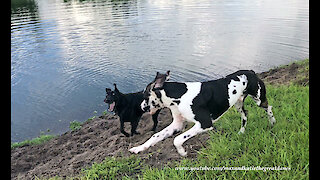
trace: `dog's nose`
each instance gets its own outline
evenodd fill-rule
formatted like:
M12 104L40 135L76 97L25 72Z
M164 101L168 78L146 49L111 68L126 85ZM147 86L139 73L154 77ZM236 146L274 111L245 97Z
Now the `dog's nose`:
M147 106L142 109L146 112L149 112L150 110L150 106Z

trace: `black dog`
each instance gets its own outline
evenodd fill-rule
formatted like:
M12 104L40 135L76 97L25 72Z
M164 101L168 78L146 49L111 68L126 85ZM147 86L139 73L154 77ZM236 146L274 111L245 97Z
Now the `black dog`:
M116 113L120 118L120 130L125 136L129 137L130 135L126 132L124 130L124 122L131 122L131 137L135 134L139 134L136 130L137 127L140 119L142 115L145 111L142 110L140 106L143 100L143 93L141 90L140 92L124 94L120 92L117 88L116 84L114 84L115 88L114 92L110 89L106 87L106 97L104 101L105 103L109 104L109 106L108 111ZM153 131L155 131L158 122L157 119L160 109L157 111L152 116L152 117L154 124L152 130Z

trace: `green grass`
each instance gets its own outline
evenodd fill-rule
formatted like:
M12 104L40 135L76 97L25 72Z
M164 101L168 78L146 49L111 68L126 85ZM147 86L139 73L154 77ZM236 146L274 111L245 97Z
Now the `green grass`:
M210 179L300 179L309 179L309 86L301 86L292 84L284 86L279 86L267 85L267 95L269 104L273 106L273 112L277 121L273 128L270 126L267 116L264 110L256 106L253 100L248 97L245 103L245 107L248 111L248 123L244 134L238 135L240 127L240 114L233 108L228 111L215 125L217 131L207 133L211 137L208 142L207 147L199 150L197 159L193 160L186 158L179 162L171 162L164 168L160 169L147 166L137 157L133 155L129 157L117 158L107 157L102 163L95 163L90 167L83 170L82 173L75 177L70 177L66 179L90 180L101 179ZM231 167L283 167L290 168L290 170L192 170L176 170L177 167L197 168L204 167L214 168ZM42 143L40 139L44 139L47 135L38 139L30 144ZM53 177L49 179L56 180L63 178L57 177Z
M240 114L233 108L228 111L215 125L217 131L207 133L211 137L208 142L207 147L200 150L196 160L184 158L179 162L169 162L165 168L159 169L145 165L139 158L133 155L129 157L117 158L108 157L101 163L95 163L90 167L84 170L76 177L70 177L69 179L91 180L100 179L151 179L149 180L164 179L231 179L309 179L309 86L301 86L292 84L284 86L277 86L267 85L267 96L269 104L273 106L273 112L277 121L273 128L270 125L266 113L262 108L257 107L252 99L248 97L245 103L245 108L249 111L248 116L248 123L244 134L238 135L240 127ZM290 168L290 170L222 170L220 169L224 167L243 167L250 168L275 167ZM206 167L213 168L218 167L220 170L177 170L178 167L195 168ZM58 176L49 179L60 179Z
M277 121L273 128L270 125L267 116L264 110L256 106L253 100L248 97L245 103L245 108L249 111L248 116L248 123L244 134L238 135L240 127L240 114L233 108L228 111L215 125L217 131L207 133L211 137L208 142L207 147L200 150L196 160L185 158L179 162L169 162L165 168L159 169L145 165L139 158L133 155L129 157L117 158L108 157L101 163L95 163L90 167L86 169L78 176L69 179L85 179L89 180L102 179L174 179L263 179L309 179L309 86L292 85L286 86L277 86L267 85L267 95L269 104L273 106L273 111ZM234 167L258 168L267 167L275 167L290 168L290 170L207 170L177 170L178 167L194 168L207 167L211 168ZM60 179L55 177L50 179Z
M111 157L107 157L100 163L93 163L91 167L82 170L82 172L77 176L72 177L68 177L65 179L72 180L98 180L121 179L135 179L139 178L139 175L143 167L140 159L132 155L132 156L128 157L118 158ZM60 180L64 179L64 178L56 176L54 177L49 178L41 177L35 177L36 180Z
M17 147L20 147L26 145L36 145L41 144L48 141L53 138L57 136L51 135L40 135L39 137L29 140L21 141L23 142L12 143L11 145L11 149L13 149Z
M71 123L70 121L69 129L72 131L76 131L80 129L81 129L82 125L82 123L77 121L72 121Z
M140 159L135 157L136 156L129 156L131 157L117 158L108 157L101 163L95 163L89 168L83 170L84 176L82 176L82 178L87 179L107 179L117 179L133 177L140 173L141 169L141 164L142 166Z
M267 87L269 104L273 106L273 111L277 121L273 128L270 126L266 114L263 109L257 107L253 101L248 97L246 103L246 108L249 112L248 117L248 122L245 133L241 135L236 134L240 128L240 116L234 108L230 109L215 125L218 131L217 133L210 132L211 139L208 142L208 146L199 151L197 161L185 160L176 164L170 168L162 169L150 168L143 172L143 177L147 179L164 179L168 178L199 179L209 179L213 178L224 179L256 179L257 176L261 179L308 179L309 173L309 87L304 87L295 85L274 87L269 85ZM173 167L206 167L212 167L278 167L287 167L291 170L274 171L270 170L266 171L256 170L257 171L206 170L208 171L200 170L196 171L186 170L177 170Z
M34 138L34 139L22 141L22 142L11 143L11 149L12 149L26 145L38 145L46 142L55 137L57 136L53 135L45 135L44 132L41 132L39 137ZM75 121L71 121L69 125L69 129L72 131L76 131L80 129L81 129L83 123L81 122ZM87 119L85 122L88 122L97 117L95 116L92 117ZM50 129L47 129L47 132L50 132ZM96 111L93 112L96 113Z

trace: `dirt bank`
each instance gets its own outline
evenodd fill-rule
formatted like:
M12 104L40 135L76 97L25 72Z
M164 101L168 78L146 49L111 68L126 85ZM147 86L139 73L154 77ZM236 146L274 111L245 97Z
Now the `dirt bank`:
M309 83L309 60L307 60L297 63L291 63L293 64L283 66L279 68L272 69L266 72L259 73L258 75L263 81L273 85L278 84L287 85L291 83L305 86L310 84Z
M128 138L121 134L119 128L120 125L118 117L113 115L108 115L93 119L92 121L84 123L81 129L73 132L69 131L41 145L26 146L13 149L11 153L11 174L12 178L16 178L31 179L35 176L53 176L58 175L62 177L65 176L76 175L83 168L90 165L94 162L101 162L107 156L128 156L131 154L128 149L139 144L143 143L152 136L154 132L150 131L152 128L153 122L149 114L144 114L140 122L137 130L142 135L136 135ZM159 167L171 160L179 160L180 158L173 144L173 138L168 138L156 146L149 148L145 153L138 154L148 165ZM188 158L196 158L196 150L199 150L206 142L210 136L203 134L190 140L185 146L189 154ZM169 109L163 109L159 116L159 123L156 131L160 131L172 122L172 117ZM126 124L126 131L129 132L130 124Z
M18 147L11 150L11 179L32 179L36 176L40 177L45 176L49 177L56 176L64 177L78 174L82 168L90 166L94 162L101 162L107 156L128 156L132 154L127 150L134 146L142 144L155 133L151 131L153 123L150 115L144 114L137 129L142 135L136 135L128 138L121 134L119 128L119 120L117 116L108 114L92 120L83 124L81 129L76 131L69 131L52 139L44 144L29 146ZM285 84L292 82L303 85L309 85L309 72L304 65L295 63L290 65L275 69L259 74L259 77L265 81L272 84ZM148 164L154 167L161 167L169 161L181 160L173 144L173 136L150 148L146 151L137 155ZM184 145L188 153L188 158L196 158L197 150L205 146L209 137L206 132L187 141ZM159 116L159 123L156 132L160 131L172 122L172 117L169 109L163 109ZM125 124L127 133L130 129L130 124ZM191 125L186 123L186 128Z

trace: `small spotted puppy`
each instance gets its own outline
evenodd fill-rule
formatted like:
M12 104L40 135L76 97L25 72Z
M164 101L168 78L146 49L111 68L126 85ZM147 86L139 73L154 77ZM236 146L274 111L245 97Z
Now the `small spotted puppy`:
M188 82L184 83L176 82L166 82L169 78L170 70L165 74L157 73L156 78L148 85L144 91L144 99L140 107L145 111L149 111L151 114L156 112L159 109L166 107L171 110L173 118L173 122L167 127L161 131L155 134L147 141L143 144L139 146L131 148L129 151L133 153L138 153L143 151L175 133L182 130L184 121L193 122L194 126L185 132L175 137L174 144L178 152L181 156L185 156L188 154L182 146L183 143L197 134L213 129L213 123L219 119L228 109L234 106L241 115L242 122L239 134L244 133L247 122L247 112L244 108L244 101L247 96L251 96L258 106L264 109L267 113L272 126L276 121L273 115L272 108L268 103L266 96L266 89L264 84L257 76L254 71L248 70L240 70L223 78L215 80L203 82Z

